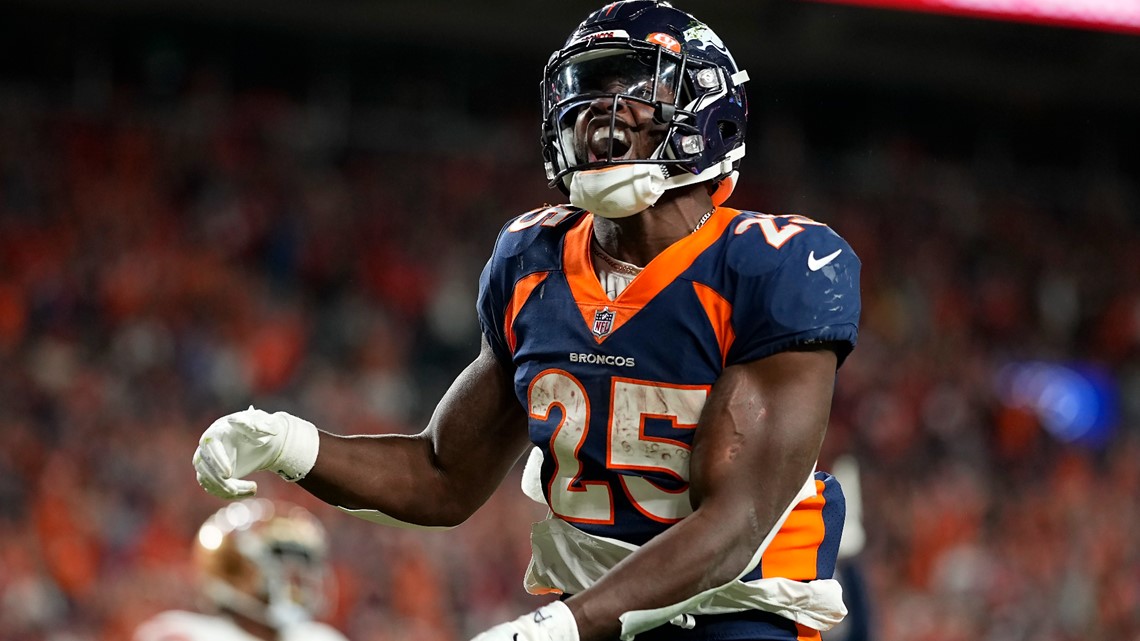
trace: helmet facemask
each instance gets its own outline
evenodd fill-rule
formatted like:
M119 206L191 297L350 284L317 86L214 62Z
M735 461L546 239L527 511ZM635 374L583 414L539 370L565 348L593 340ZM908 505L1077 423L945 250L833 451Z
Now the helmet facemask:
M631 0L609 4L590 15L548 61L541 86L544 116L541 136L548 183L574 198L575 183L585 176L602 187L601 192L627 191L629 185L646 178L655 192L711 180L715 185L732 184L738 162L743 157L747 106L743 87L748 75L739 69L721 39L698 19L663 2L652 0ZM609 121L600 121L592 114L593 126L586 132L575 128L580 117L587 110L605 113ZM631 151L627 137L641 143ZM634 129L637 136L627 136L622 130Z
M694 134L698 131L686 122L693 115L676 105L692 102L692 96L684 80L688 63L685 57L648 43L624 42L617 46L601 45L582 49L549 66L544 87L544 103L547 107L544 135L547 151L547 174L552 186L568 185L571 172L598 169L615 165L654 164L663 166L666 177L672 172L667 167L685 162L669 143L683 133Z

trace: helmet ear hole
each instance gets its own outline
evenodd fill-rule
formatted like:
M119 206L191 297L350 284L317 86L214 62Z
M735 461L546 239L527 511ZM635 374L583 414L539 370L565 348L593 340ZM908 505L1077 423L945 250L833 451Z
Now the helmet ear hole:
M733 121L722 120L718 122L718 130L722 139L727 142L732 141L739 133L739 126Z

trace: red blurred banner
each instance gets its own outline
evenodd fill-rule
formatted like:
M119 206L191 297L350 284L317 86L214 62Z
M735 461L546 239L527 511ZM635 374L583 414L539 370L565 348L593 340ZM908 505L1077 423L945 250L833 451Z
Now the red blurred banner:
M1140 34L1140 0L818 0L834 3L940 13L981 18L1000 19L1048 25L1103 30L1134 34Z

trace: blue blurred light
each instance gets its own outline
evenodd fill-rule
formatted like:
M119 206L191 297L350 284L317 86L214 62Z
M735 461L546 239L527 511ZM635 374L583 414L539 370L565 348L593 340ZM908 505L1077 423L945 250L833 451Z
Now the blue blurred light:
M1034 412L1045 429L1060 441L1092 447L1104 446L1115 430L1118 418L1118 396L1116 384L1111 374L1104 367L1089 363L1065 364L1032 361L1009 364L998 374L998 391L1003 401L1008 405L1024 408Z

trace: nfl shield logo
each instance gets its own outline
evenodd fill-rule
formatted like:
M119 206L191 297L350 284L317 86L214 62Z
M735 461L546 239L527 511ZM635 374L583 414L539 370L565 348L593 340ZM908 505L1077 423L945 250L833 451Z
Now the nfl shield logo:
M595 312L592 328L593 334L598 337L603 337L609 334L613 327L613 321L616 314L607 307Z

